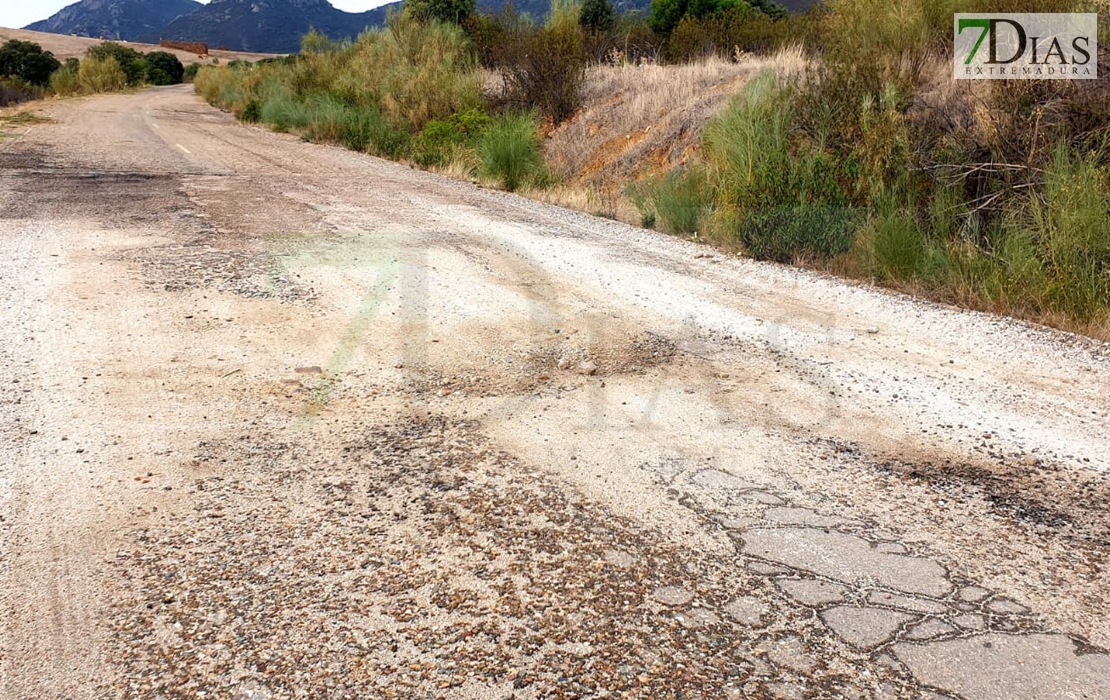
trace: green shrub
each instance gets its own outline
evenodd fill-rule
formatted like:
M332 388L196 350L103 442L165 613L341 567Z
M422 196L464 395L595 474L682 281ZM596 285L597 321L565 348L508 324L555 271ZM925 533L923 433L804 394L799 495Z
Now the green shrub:
M222 107L224 105L219 105L216 100L219 92L219 86L226 76L225 72L221 71L217 68L208 66L203 66L198 68L193 80L195 92L200 95L203 99L211 104Z
M583 28L594 32L608 32L614 27L616 19L615 10L610 0L584 0L581 6L578 21Z
M183 82L193 82L195 79L201 67L199 63L194 62L185 68L183 74Z
M185 69L183 65L176 55L163 51L148 52L145 57L148 67L148 81L154 85L168 85L181 83L184 79Z
M62 66L50 51L44 51L39 44L12 39L0 46L0 78L17 78L33 85L44 87L49 83L51 75Z
M686 19L699 20L713 20L731 11L738 11L744 14L759 14L769 18L781 18L787 14L780 5L770 0L653 0L648 25L657 32L668 33L674 32L681 22Z
M55 95L62 96L70 96L75 94L80 91L79 72L79 68L76 70L67 65L60 68L53 73L50 77L49 85L50 89Z
M131 86L141 85L147 78L148 64L142 53L133 49L111 41L107 41L89 48L86 53L89 58L104 61L108 59L113 59L118 67L123 73L125 77L126 85Z
M446 164L458 146L475 146L484 130L490 123L490 117L481 110L473 109L463 113L452 115L446 119L430 121L413 141L413 159L423 167Z
M479 152L482 161L481 174L498 182L505 190L514 191L527 184L542 180L544 173L542 149L535 117L528 113L513 113L497 116L484 130L479 146Z
M796 31L797 22L786 18L774 18L747 5L743 4L721 10L707 16L688 14L681 19L671 33L666 46L666 59L672 62L688 62L712 55L724 57L734 57L735 50L766 53L789 43L796 43L801 40Z
M304 57L295 67L294 88L300 95L315 91L328 92L355 106L375 106L394 125L412 133L418 133L427 122L482 106L481 77L465 34L457 25L437 22L423 23L403 16L393 18L386 29L363 33L351 49L340 53Z
M106 58L90 57L81 62L78 73L78 81L81 91L92 94L119 91L128 86L127 77L115 58L110 56Z
M880 279L895 280L939 282L943 276L945 260L943 252L929 237L927 232L910 211L902 207L891 204L881 207L872 223L873 231L871 235L872 256L876 274Z
M704 216L713 208L713 194L710 188L703 168L693 167L676 171L633 185L628 191L630 199L641 214L641 221L645 227L653 228L660 223L665 231L676 234L687 234L697 232Z
M1034 196L1031 205L1031 223L1042 248L1042 258L1049 274L1048 301L1054 310L1062 311L1082 320L1092 319L1110 303L1110 187L1105 166L1099 164L1097 154L1073 155L1065 145L1056 149L1051 168L1046 174L1043 200Z
M262 110L261 103L256 99L250 99L246 104L239 115L239 119L248 123L255 123L262 120Z
M478 13L471 16L461 25L470 41L479 63L482 67L493 69L497 68L499 59L503 53L502 49L507 31L506 27L511 20L511 15L507 14L501 18L482 13Z
M302 128L308 125L310 121L310 113L304 104L288 93L279 93L266 100L261 107L261 121L271 125L276 131L283 132L295 128Z
M749 81L742 93L707 124L702 141L709 185L715 190L720 215L739 226L735 234L754 257L789 263L799 256L827 258L849 250L858 220L841 183L852 179L851 162L842 162L812 144L795 143L794 118L795 87L780 84L774 75L766 71Z
M310 28L309 32L302 37L301 44L301 54L318 54L336 52L348 47L347 45L342 42L334 41L324 34L318 31L314 28Z
M349 108L345 103L329 95L315 95L306 102L307 119L306 134L311 139L325 142L338 143L342 141Z
M458 24L463 23L476 12L476 0L404 0L403 11L422 21L427 22L435 21Z
M348 147L357 150L364 150L374 155L392 159L400 158L408 149L410 139L407 131L390 123L379 111L371 107L365 107L358 110L353 121L349 122L349 128L345 137L345 142Z
M0 78L0 107L4 107L41 98L43 89L17 77Z
M807 259L825 260L850 249L859 219L857 213L850 209L818 204L800 204L792 206L774 206L751 211L740 220L738 239L755 259L789 263Z
M875 84L894 81L907 85L915 83L929 60L929 49L951 41L952 15L956 12L969 12L959 0L911 0L906 2L890 3L873 0L826 0L819 40L823 45L826 64L854 71Z

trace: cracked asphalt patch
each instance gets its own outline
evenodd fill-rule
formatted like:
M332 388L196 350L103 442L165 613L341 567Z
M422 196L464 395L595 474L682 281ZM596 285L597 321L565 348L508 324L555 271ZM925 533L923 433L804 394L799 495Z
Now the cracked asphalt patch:
M774 581L749 573L735 557L710 557L676 547L667 537L595 508L566 486L526 467L484 441L474 424L437 418L380 425L336 453L270 445L257 436L204 452L239 464L234 473L196 480L189 492L195 511L132 534L117 563L135 595L115 608L113 659L125 669L126 685L109 689L126 697L218 697L263 687L273 697L652 697L680 698L775 697L790 688L808 697L917 697L917 686L906 672L877 662L838 640L803 605L793 605L776 593ZM323 471L305 464L329 464Z
M104 690L132 698L264 693L264 697L610 697L926 697L936 689L966 698L993 697L992 673L1035 697L1061 687L1089 699L1107 692L1106 654L1042 630L1025 608L976 585L959 585L935 562L821 526L739 530L736 556L710 556L677 548L667 536L592 506L568 485L525 466L487 442L477 423L434 416L337 429L356 438L332 453L313 445L273 444L258 434L203 448L197 463L234 463L235 471L196 480L188 494L196 514L175 516L132 534L116 560L134 595L115 608L113 660L126 670L127 685ZM700 496L719 497L721 484L767 493L724 472L678 470L668 477L695 511ZM823 523L838 520L812 512L806 518ZM782 514L782 507L762 505L768 515Z

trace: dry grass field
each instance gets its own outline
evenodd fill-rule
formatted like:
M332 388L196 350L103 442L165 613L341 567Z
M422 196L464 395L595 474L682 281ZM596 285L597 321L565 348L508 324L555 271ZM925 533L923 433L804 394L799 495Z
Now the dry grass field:
M69 58L83 59L88 48L102 42L102 39L48 33L19 29L0 28L0 43L13 39L37 43L63 61ZM175 55L187 66L192 63L212 63L217 60L223 62L239 59L253 61L268 57L273 54L250 53L214 50L204 57L183 51L162 48L157 45L122 41L120 42L142 53L159 50L167 51Z

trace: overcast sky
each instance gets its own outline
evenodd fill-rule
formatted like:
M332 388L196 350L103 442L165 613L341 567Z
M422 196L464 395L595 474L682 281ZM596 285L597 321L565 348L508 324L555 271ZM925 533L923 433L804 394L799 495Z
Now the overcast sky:
M15 28L21 28L33 22L49 17L65 6L73 4L74 0L0 0L0 27ZM360 12L386 4L391 0L331 0L332 4L337 8L350 12ZM198 0L206 4L209 0Z

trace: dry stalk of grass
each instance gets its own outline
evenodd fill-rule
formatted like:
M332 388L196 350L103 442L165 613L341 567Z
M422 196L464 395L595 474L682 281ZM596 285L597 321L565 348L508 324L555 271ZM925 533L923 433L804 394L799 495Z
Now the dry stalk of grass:
M477 174L482 164L481 157L475 150L461 146L457 146L450 152L445 163L441 165L434 165L429 168L430 171L458 180L469 181L477 181Z
M717 57L686 65L600 65L589 69L583 97L583 108L575 116L552 133L546 143L547 162L555 174L567 181L577 180L600 186L628 182L641 176L665 171L685 161L698 146L703 126L742 86L748 78L769 67L781 76L804 72L806 60L800 48L791 48L769 57L744 56L738 63Z
M520 193L526 197L565 208L616 220L630 225L639 226L641 222L640 214L624 194L622 188L614 186L603 186L599 189L586 184L576 183L565 183L553 187L525 190Z

